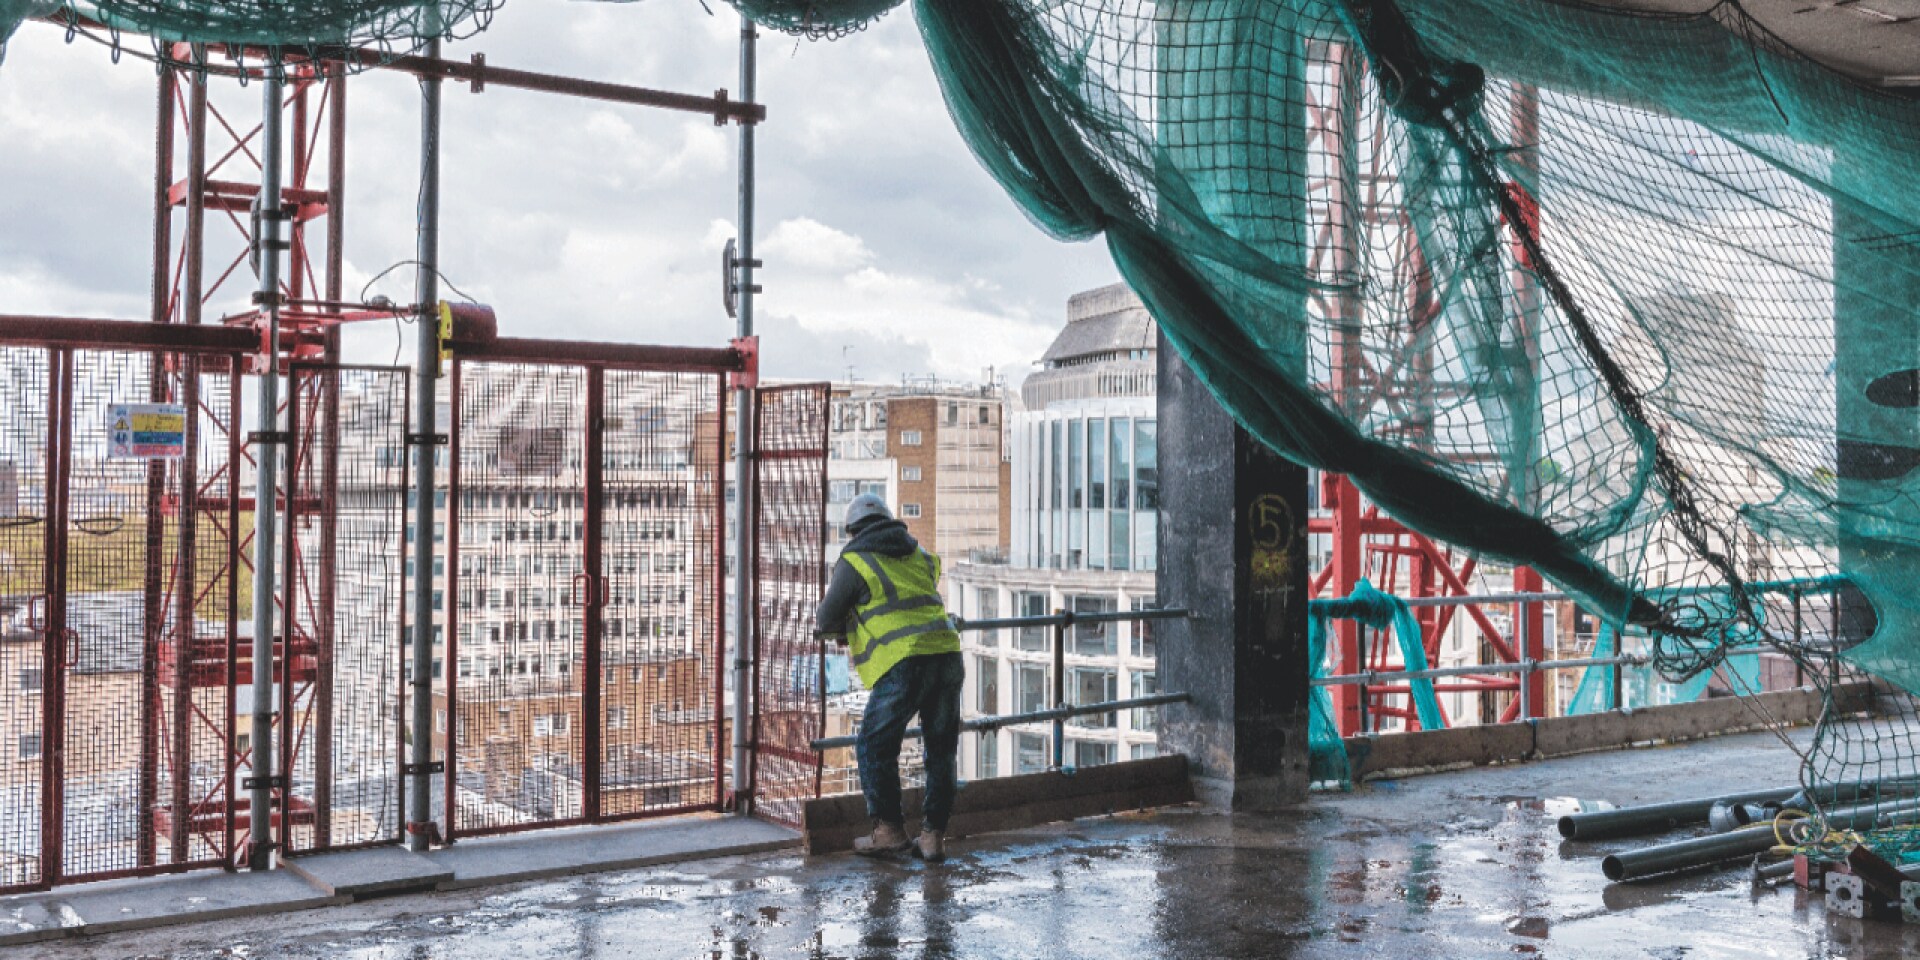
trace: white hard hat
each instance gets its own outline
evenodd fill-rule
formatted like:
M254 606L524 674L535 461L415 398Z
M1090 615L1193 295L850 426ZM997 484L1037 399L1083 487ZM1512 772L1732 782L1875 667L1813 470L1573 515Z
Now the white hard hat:
M856 496L848 505L843 526L849 531L858 524L871 518L892 519L892 514L883 498L875 494L867 493Z

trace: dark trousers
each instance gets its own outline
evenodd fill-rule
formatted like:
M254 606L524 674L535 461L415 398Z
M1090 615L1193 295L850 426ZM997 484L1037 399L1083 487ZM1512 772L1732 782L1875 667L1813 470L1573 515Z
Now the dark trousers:
M899 758L903 735L916 713L920 717L925 755L926 785L923 816L925 830L945 831L957 788L956 756L960 730L960 701L964 678L963 655L955 653L910 656L891 668L874 686L863 715L857 747L859 773L870 818L904 826Z

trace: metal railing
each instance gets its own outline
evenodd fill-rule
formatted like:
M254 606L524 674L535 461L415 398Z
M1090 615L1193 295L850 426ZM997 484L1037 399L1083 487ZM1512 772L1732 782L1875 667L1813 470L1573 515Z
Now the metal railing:
M1037 711L977 718L961 723L962 731L989 731L1016 724L1052 722L1052 769L1064 769L1065 723L1072 718L1188 701L1191 696L1183 691L1081 705L1067 702L1065 683L1066 632L1074 625L1180 619L1191 616L1184 607L1096 613L1081 613L1059 608L1054 614L972 620L952 618L956 631L980 631L1020 627L1052 627L1052 690L1054 707ZM858 734L812 740L809 745L815 751L854 746L858 741ZM904 735L907 740L924 736L920 728L910 728Z

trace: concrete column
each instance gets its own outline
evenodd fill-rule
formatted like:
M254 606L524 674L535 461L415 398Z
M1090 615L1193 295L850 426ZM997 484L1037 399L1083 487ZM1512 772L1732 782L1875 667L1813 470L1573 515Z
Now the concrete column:
M1201 797L1210 803L1243 813L1272 810L1304 802L1308 787L1309 666L1307 656L1308 557L1307 552L1308 487L1306 469L1280 458L1234 422L1163 337L1159 349L1158 404L1161 499L1159 533L1159 598L1165 606L1189 608L1192 619L1162 623L1157 641L1161 689L1191 694L1191 703L1168 705L1161 734L1161 751L1188 755Z

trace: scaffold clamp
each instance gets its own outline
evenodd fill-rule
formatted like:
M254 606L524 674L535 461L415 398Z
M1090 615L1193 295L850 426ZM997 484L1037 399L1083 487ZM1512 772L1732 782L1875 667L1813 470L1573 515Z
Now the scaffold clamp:
M750 390L758 387L759 348L759 339L756 335L731 339L730 346L741 356L742 368L729 374L729 388L739 390Z
M403 774L410 776L425 774L431 775L445 773L445 766L444 761L430 761L424 764L416 763L403 763Z

